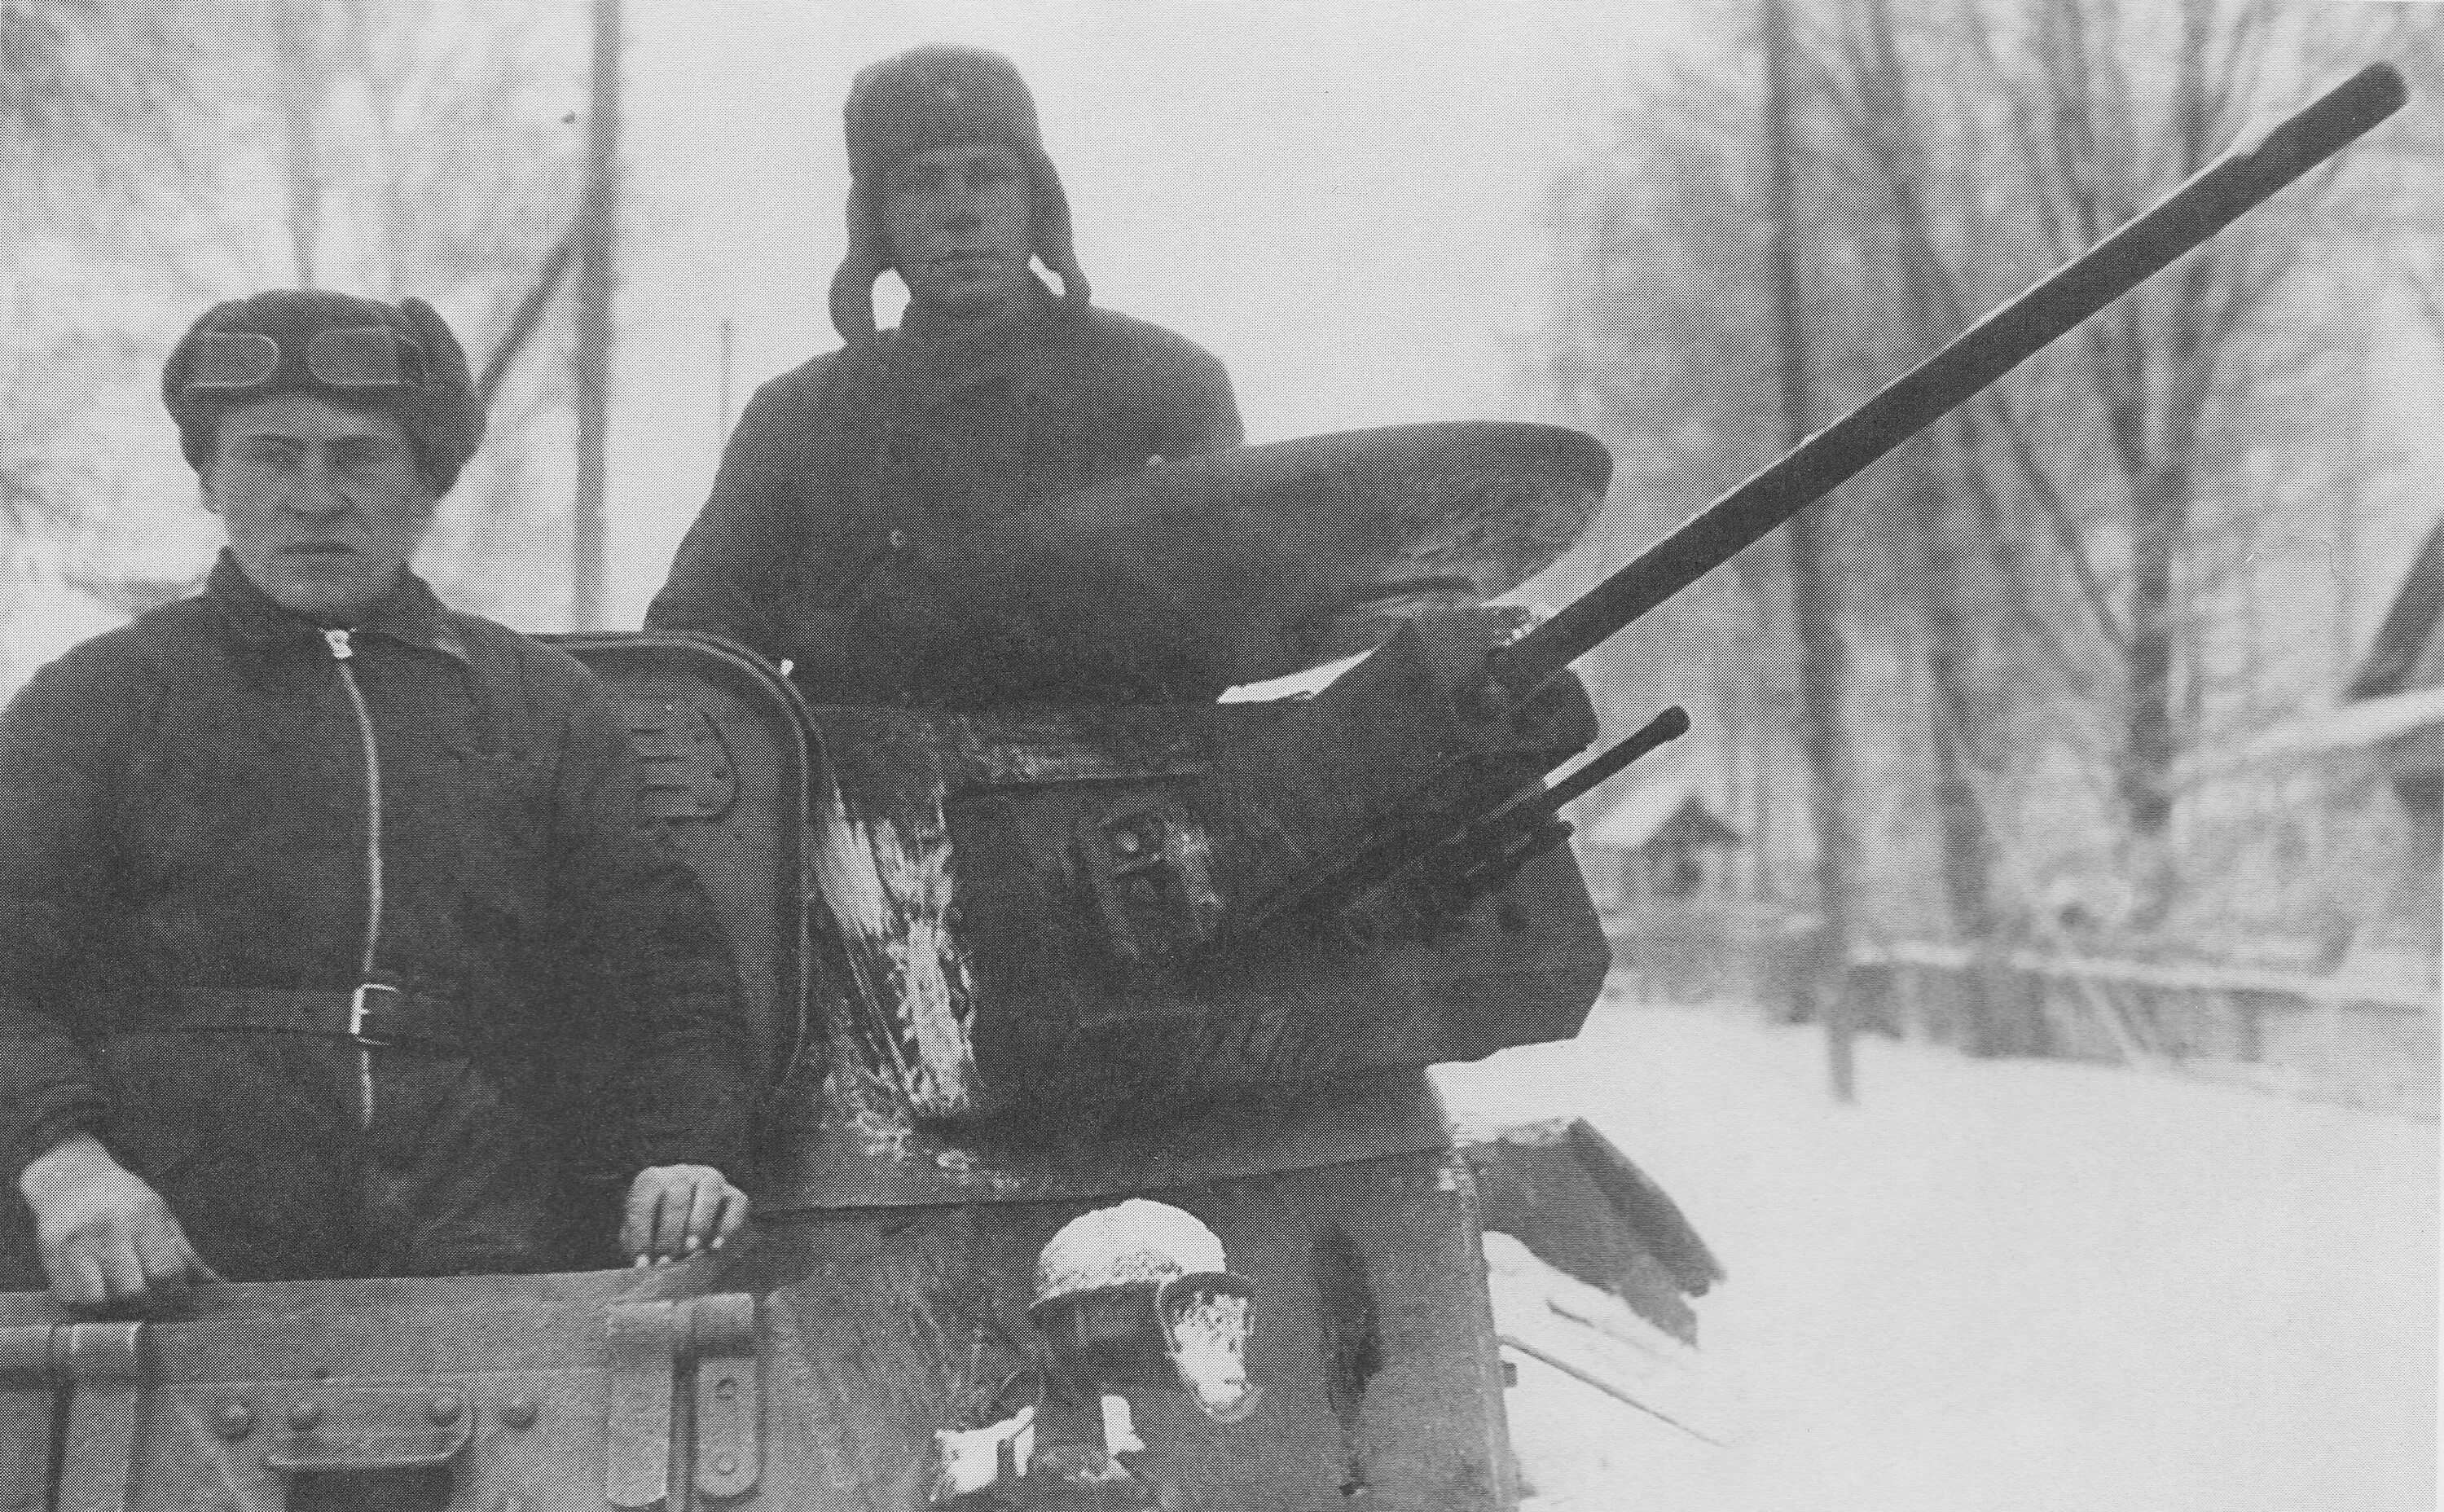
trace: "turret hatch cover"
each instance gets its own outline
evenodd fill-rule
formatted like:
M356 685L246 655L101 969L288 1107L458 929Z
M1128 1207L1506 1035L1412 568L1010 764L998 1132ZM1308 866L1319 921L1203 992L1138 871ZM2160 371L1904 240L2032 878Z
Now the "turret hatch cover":
M970 655L991 661L1008 692L1014 665L1036 663L1042 676L1020 675L1018 684L1162 687L1169 696L1209 696L1228 687L1293 673L1365 648L1413 609L1475 603L1517 586L1558 558L1587 527L1610 476L1610 455L1592 436L1559 426L1458 421L1329 433L1168 462L1086 489L995 525L929 563L922 589L869 613L858 629L862 650L938 676Z

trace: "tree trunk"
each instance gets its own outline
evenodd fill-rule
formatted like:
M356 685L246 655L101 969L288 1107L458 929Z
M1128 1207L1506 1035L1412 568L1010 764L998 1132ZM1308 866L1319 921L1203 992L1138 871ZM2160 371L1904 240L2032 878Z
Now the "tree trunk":
M2161 842L2172 814L2171 769L2176 747L2173 712L2173 671L2176 634L2175 566L2186 526L2185 470L2159 466L2142 476L2132 491L2133 549L2130 612L2131 644L2126 686L2124 758L2119 779L2120 798L2134 837L2143 844Z
M1848 904L1855 873L1851 856L1849 763L1842 728L1842 695L1848 671L1838 621L1838 594L1828 570L1829 528L1821 511L1804 511L1787 525L1793 621L1800 648L1801 740L1806 761L1816 834L1815 881L1823 933L1816 992L1825 1023L1830 1087L1837 1101L1855 1099L1851 1006L1844 986L1850 936ZM1806 325L1800 282L1791 71L1792 38L1786 0L1764 0L1763 26L1767 67L1766 121L1770 176L1773 279L1779 390L1786 446L1796 447L1814 427Z
M1954 936L1977 951L1999 948L2001 933L1991 899L1995 844L1980 788L1980 776L1992 768L1980 750L1976 683L1970 662L1972 596L1953 531L1945 516L1949 493L1932 458L1915 452L1905 495L1914 538L1917 611L1924 639L1923 661L1931 683L1928 712L1935 774L1933 785L1945 901ZM1997 1022L2005 1007L1989 994L1990 973L1972 970L1961 979L1972 1053L1997 1053L2026 1038Z
M316 252L321 237L323 186L320 160L322 103L325 89L322 50L305 0L280 0L270 14L285 140L284 172L287 199L287 220L295 286L313 288L319 284Z
M1892 460L1899 472L1898 499L1910 537L1905 546L1930 689L1927 709L1942 882L1953 935L1976 949L1991 944L1997 932L1991 899L1994 844L1979 788L1981 775L1991 767L1979 749L1978 692L1971 656L1973 599L1957 532L1948 517L1952 491L1935 434L1911 444ZM1896 228L1901 314L1914 360L1941 348L1961 323L1937 252L1930 184L1890 5L1872 0L1864 9L1865 46L1852 48L1865 144L1885 180ZM1982 970L1963 977L1972 1050L1998 1043ZM1981 434L1974 410L1963 410L1940 434L1953 442L1952 456L1973 467Z

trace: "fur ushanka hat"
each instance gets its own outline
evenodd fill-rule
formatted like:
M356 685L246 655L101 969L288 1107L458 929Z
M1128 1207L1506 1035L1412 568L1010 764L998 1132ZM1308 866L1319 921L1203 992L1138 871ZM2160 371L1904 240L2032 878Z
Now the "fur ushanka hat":
M890 168L919 151L970 142L995 142L1017 150L1027 165L1032 202L1033 254L1060 279L1065 306L1083 309L1092 295L1074 250L1068 205L1056 171L1043 146L1032 97L1011 63L997 53L963 46L920 46L866 67L854 79L843 112L851 181L847 209L848 251L831 285L828 306L835 328L853 345L876 335L871 286L895 264L882 219L883 178Z

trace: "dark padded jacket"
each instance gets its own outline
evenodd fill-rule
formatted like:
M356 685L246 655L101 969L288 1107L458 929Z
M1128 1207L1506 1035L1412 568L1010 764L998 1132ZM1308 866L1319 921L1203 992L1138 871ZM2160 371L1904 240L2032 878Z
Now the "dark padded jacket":
M379 1050L361 1067L351 1041L286 1034L178 1034L179 991L194 988L349 989L371 976L462 1002L486 1026L472 1063L510 1088L575 1044L614 1045L604 1167L702 1162L738 1172L750 1097L741 1005L721 930L693 875L641 817L633 758L608 693L570 656L491 622L448 610L412 575L348 636L345 662L324 632L271 603L224 554L203 593L83 644L41 671L0 716L0 1167L9 1174L68 1132L97 1132L137 1169L192 1161L263 1110L214 1109L212 1078L254 1075L275 1061L304 1076L328 1060L334 1086L381 1103L396 1073L405 1100L435 1097L428 1057ZM190 1128L147 1103L160 1097L188 1104Z
M1068 311L1041 289L1028 310L984 329L964 329L915 306L902 325L871 342L820 356L760 388L730 438L712 494L690 530L646 618L649 628L712 631L797 668L800 682L821 702L922 697L922 691L863 684L852 631L862 602L961 540L1031 506L1148 465L1237 445L1243 431L1223 364L1190 341L1154 325L1095 307Z

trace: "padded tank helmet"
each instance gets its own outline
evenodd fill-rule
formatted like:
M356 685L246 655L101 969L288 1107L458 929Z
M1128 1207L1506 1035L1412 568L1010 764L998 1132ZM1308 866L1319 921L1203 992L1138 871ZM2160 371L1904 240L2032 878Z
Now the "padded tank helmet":
M1236 1421L1250 1412L1262 1392L1247 1378L1246 1347L1252 1320L1253 1285L1226 1270L1224 1245L1209 1226L1181 1208L1145 1199L1132 1199L1079 1216L1058 1231L1039 1254L1030 1316L1072 1369L1111 1384L1147 1383L1157 1378L1185 1390L1202 1412L1218 1421Z
M436 495L447 493L482 439L486 421L463 349L435 309L414 297L396 304L325 290L270 290L213 306L191 326L163 364L162 398L178 429L182 454L200 472L211 459L218 419L231 410L283 393L303 393L345 409L388 412L399 422L425 480Z

